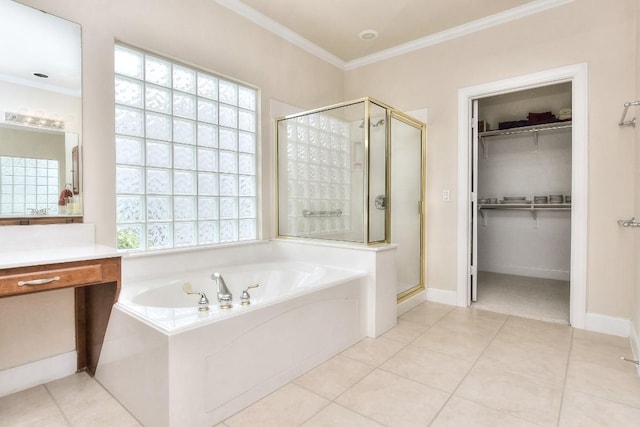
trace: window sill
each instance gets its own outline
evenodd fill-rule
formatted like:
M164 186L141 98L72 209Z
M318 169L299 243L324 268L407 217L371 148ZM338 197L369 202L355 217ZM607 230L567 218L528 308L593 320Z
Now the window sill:
M236 242L220 244L194 246L178 248L164 249L140 251L117 250L121 255L128 258L142 258L159 256L177 254L182 254L192 252L200 252L242 246L247 246L259 244L264 244L269 242L269 240L252 240L250 241Z

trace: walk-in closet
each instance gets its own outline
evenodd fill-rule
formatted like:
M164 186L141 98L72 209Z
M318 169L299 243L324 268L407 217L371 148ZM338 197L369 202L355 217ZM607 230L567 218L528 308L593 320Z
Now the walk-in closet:
M572 154L572 124L571 117L572 85L568 82L478 99L475 107L478 120L474 141L474 181L477 198L474 226L477 274L472 292L472 304L477 308L539 319L568 323L570 302Z

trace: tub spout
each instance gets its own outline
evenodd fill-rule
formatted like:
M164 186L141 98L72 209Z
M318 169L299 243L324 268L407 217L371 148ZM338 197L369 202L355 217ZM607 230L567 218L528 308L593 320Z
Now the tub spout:
M220 304L220 308L227 309L232 307L232 294L229 290L222 276L217 272L216 272L211 275L212 279L216 281L217 287L217 297Z

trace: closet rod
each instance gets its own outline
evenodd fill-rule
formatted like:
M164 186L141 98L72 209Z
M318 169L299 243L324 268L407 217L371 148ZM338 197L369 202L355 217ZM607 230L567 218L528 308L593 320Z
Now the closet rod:
M633 102L627 102L624 104L624 108L619 124L619 126L626 126L630 125L635 127L636 123L636 119L635 117L630 120L626 121L625 120L629 107L634 106L640 106L640 101L635 101Z

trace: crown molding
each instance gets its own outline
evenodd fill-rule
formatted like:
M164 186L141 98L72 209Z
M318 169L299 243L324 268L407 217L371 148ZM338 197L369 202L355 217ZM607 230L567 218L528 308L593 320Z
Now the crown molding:
M229 9L282 38L336 67L347 71L368 65L457 38L528 16L570 3L576 0L534 0L524 5L517 7L446 30L359 58L346 62L281 24L268 17L239 0L215 0L218 4Z
M443 31L418 39L369 55L347 62L344 70L351 70L378 62L397 56L467 35L512 21L548 10L559 6L573 2L575 0L535 0L527 4L492 15Z

